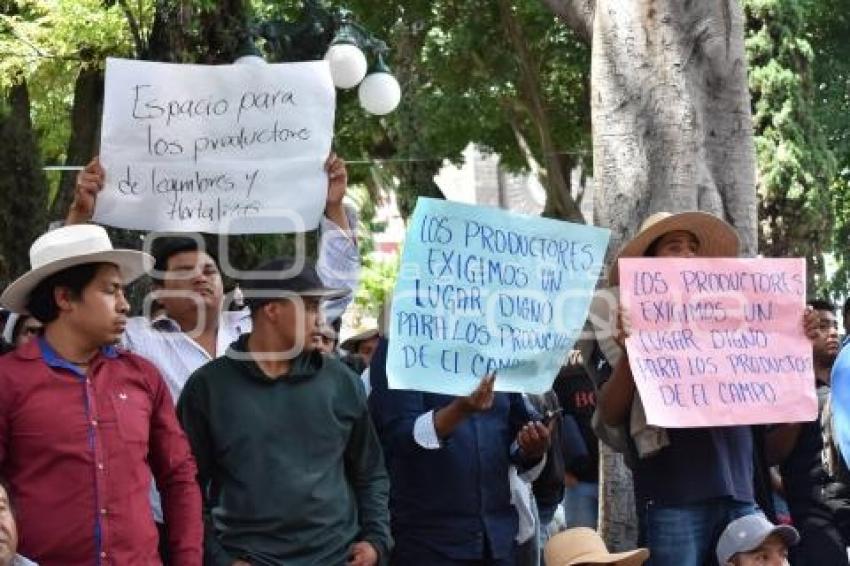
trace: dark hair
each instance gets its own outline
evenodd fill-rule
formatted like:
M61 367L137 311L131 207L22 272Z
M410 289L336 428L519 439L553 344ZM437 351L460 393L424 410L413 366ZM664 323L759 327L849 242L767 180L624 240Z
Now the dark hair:
M73 299L79 299L84 288L90 284L96 276L98 271L102 266L112 264L104 263L87 263L65 269L50 276L40 282L30 294L26 308L31 315L45 325L57 319L59 315L59 308L54 295L54 290L61 287L68 288Z
M176 236L158 237L151 235L156 238L151 246L150 251L155 260L154 267L154 271L157 275L167 271L169 259L178 254L188 252L203 252L210 256L220 272L219 262L216 254L212 252L212 248L205 239L199 242L196 238ZM157 284L162 284L162 279L156 276L150 278Z
M836 309L833 303L827 300L816 299L808 301L808 306L815 310L822 311L826 311L830 312L834 314Z
M14 518L15 515L15 508L11 493L10 484L0 475L0 487L5 491L11 513Z
M843 310L842 308L844 318L848 318L848 313L850 313L850 297L844 301Z

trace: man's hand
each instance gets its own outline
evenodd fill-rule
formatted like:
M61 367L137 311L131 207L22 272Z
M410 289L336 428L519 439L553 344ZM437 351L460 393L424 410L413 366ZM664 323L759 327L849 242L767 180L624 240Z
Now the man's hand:
M343 230L346 231L353 229L349 225L347 217L344 210L343 203L347 188L347 172L345 161L332 152L328 157L325 163L325 170L328 175L328 190L325 211L326 216Z
M438 410L434 414L434 427L438 437L442 439L447 438L461 423L474 414L489 410L493 405L495 394L494 395L495 374L489 374L483 378L477 387L468 397L456 397L452 402Z
M460 397L456 400L464 413L469 415L476 413L488 411L492 406L494 399L494 386L496 377L495 374L489 374L484 377L474 391L468 397Z
M98 193L103 189L105 173L99 162L99 158L95 157L85 168L77 174L74 197L65 222L69 225L87 222L92 218L95 208Z
M806 307L803 316L803 329L804 333L811 342L817 339L820 328L820 314L810 307Z
M618 311L617 324L614 337L615 341L624 351L626 347L625 345L626 339L632 334L632 324L630 314L621 305Z
M362 541L354 544L349 550L347 566L375 566L378 564L379 556L377 551L371 543Z
M550 423L548 427L540 422L530 422L523 427L519 432L516 439L524 459L531 461L536 461L543 457L550 445L551 429L555 424L556 420L554 418Z

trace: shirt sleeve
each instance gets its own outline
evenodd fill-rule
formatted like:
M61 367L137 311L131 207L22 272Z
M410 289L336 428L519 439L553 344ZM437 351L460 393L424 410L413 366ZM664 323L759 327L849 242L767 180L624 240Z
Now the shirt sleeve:
M158 487L161 493L165 520L169 527L169 550L174 563L200 566L203 562L203 533L201 497L196 478L196 467L186 438L175 415L173 401L164 381L151 364L150 369L153 381L153 407L151 419L151 433L150 464Z
M330 288L339 288L347 291L346 295L340 298L328 300L323 306L325 320L329 323L341 316L352 300L359 284L360 256L355 239L343 230L324 215L321 220L321 231L317 264L317 271L323 283ZM353 210L346 208L350 226L355 230L357 225L356 213L352 219Z
M417 444L423 448L431 450L441 448L442 446L437 433L434 420L434 411L432 410L421 415L415 420L413 428L413 436Z
M434 429L433 412L426 406L423 394L417 391L389 389L386 374L387 339L381 338L373 356L370 366L371 393L369 399L369 408L388 460L391 453L406 454L429 449L426 445L439 448L443 445L438 438L436 442L441 444L435 446L434 440L437 436ZM416 432L419 427L422 432Z
M205 559L205 566L231 566L236 559L228 553L218 540L211 516L211 511L214 504L209 495L209 486L212 480L213 460L211 436L209 430L208 414L202 402L198 386L201 375L196 372L188 381L177 404L177 414L184 429L197 464L197 481L200 487L202 497L203 551Z
M357 498L360 527L359 540L371 543L379 553L379 564L387 564L392 544L390 532L389 501L389 479L384 462L380 443L366 405L365 395L359 389L356 394L362 407L360 416L354 424L345 451L345 462L347 475Z

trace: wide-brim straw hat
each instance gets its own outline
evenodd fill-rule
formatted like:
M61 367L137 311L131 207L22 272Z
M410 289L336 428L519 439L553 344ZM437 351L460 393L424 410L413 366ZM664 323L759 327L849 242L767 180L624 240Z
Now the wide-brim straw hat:
M624 566L638 566L642 564L648 559L650 554L648 550L644 548L618 553L609 553L597 532L590 528L576 527L562 532L551 538L547 543L544 550L546 566L572 566L585 563L594 563Z
M375 338L379 336L379 331L376 327L364 330L358 331L353 335L343 340L340 346L340 348L349 352L356 348L359 343Z
M81 224L62 227L48 232L37 238L30 248L30 256L31 270L12 282L0 296L0 304L12 311L22 314L29 314L26 308L31 292L45 279L61 271L79 265L91 263L107 263L116 265L120 272L122 282L125 286L153 268L154 258L146 253L133 250L114 249L107 233L102 227L91 224Z
M733 227L719 217L708 213L694 211L673 214L668 212L657 212L644 221L637 235L620 249L609 276L610 285L617 285L619 280L618 265L619 258L643 257L649 248L657 239L670 232L685 231L693 234L699 244L698 257L737 257L740 241L737 233Z

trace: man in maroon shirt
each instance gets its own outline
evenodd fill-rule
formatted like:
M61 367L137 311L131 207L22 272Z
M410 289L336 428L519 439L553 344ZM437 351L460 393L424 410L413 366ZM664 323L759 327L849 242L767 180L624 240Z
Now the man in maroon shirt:
M169 543L174 565L201 566L203 532L200 495L196 481L196 468L165 383L153 365L141 357L115 348L125 327L128 305L121 287L151 268L153 258L139 252L113 249L105 230L95 225L76 225L55 230L38 238L29 251L33 269L10 285L0 297L2 305L16 312L31 314L45 325L41 336L0 360L0 473L8 482L19 509L17 521L21 537L20 552L43 566L159 565L158 540L148 497L152 472L162 493L166 518L174 527Z

